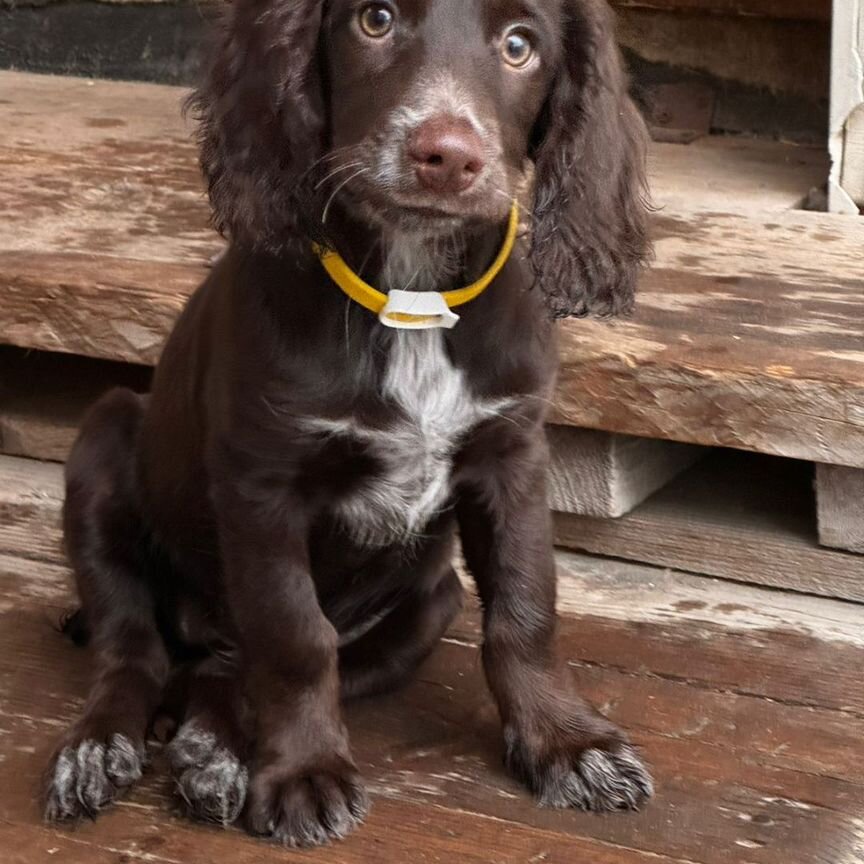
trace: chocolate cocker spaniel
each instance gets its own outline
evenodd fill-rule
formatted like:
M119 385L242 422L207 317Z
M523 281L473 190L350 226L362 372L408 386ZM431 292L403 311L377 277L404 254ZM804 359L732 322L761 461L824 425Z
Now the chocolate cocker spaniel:
M148 726L163 705L174 704L180 726L168 749L177 787L192 816L228 824L241 817L249 830L288 845L313 845L344 836L363 819L368 803L342 720L341 701L395 687L424 661L461 607L462 589L453 567L456 533L483 606L483 664L503 722L507 765L545 805L603 811L636 808L651 794L651 778L624 734L580 698L554 645L556 584L547 501L544 423L557 365L553 318L627 312L647 252L643 123L630 100L606 0L233 0L224 13L202 85L191 98L215 221L232 243L183 312L165 348L149 397L113 390L92 409L68 463L65 533L82 605L66 628L92 644L97 674L84 711L58 748L46 778L46 814L53 821L95 815L142 775Z

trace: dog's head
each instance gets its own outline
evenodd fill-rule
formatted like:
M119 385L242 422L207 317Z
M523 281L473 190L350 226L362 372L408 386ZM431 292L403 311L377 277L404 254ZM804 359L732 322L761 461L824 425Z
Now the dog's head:
M616 313L630 308L638 268L648 250L644 188L644 125L630 100L606 0L232 0L204 84L192 98L201 121L202 159L218 226L242 242L277 251L298 240L327 238L319 230L333 206L347 206L373 224L435 235L483 222L502 222L529 174L534 182L531 263L554 316Z

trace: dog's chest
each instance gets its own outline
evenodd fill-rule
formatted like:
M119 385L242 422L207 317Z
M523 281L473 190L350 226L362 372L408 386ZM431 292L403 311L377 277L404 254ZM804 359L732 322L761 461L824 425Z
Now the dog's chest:
M333 514L358 544L377 547L408 542L422 536L430 521L447 505L452 493L452 471L455 454L468 433L482 421L507 410L509 399L486 400L473 393L464 371L452 363L441 330L398 330L388 333L389 344L384 373L377 386L390 420L373 428L350 418L326 424L327 433L352 436L372 458L375 468L359 480L350 493L334 502ZM378 279L386 289L400 288L408 291L447 290L458 277L460 256L444 245L432 244L410 235L397 233L385 240L388 255Z
M466 433L484 419L498 413L498 405L474 397L467 386L464 373L451 364L440 331L401 331L394 333L382 386L382 397L393 407L394 421L380 428L369 428L349 421L343 424L340 432L353 436L367 448L377 467L351 494L336 504L337 515L347 531L361 544L377 546L408 541L421 535L424 528L447 503L450 496L453 456Z

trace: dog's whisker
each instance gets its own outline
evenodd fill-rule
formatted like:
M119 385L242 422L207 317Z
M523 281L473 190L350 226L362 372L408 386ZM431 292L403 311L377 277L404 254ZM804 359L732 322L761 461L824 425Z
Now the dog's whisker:
M348 145L330 151L317 159L307 168L303 172L298 181L298 185L302 185L310 180L321 167L340 159L351 159L354 157L353 161L357 161L362 154L364 148L360 145Z
M322 224L326 224L331 206L340 192L352 181L363 174L368 173L369 168L363 167L339 184L330 196L324 208L321 220Z
M317 183L315 187L316 191L334 177L347 170L360 167L362 163L354 161L338 167L329 173Z

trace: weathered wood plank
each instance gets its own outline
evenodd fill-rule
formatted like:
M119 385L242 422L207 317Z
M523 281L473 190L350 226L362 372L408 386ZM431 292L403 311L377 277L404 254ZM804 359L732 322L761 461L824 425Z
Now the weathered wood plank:
M864 718L864 695L854 685L858 668L864 660L864 622L860 605L794 595L581 555L559 553L559 605L569 658L578 665L627 670L671 680L687 679L702 689L731 692L797 705L846 712ZM41 605L59 611L71 604L69 569L55 561L38 561L24 545L28 559L0 555L0 594L7 609L23 596L38 599ZM467 616L453 630L454 637L475 644L479 639L477 617ZM15 652L20 667L23 654Z
M223 243L208 226L208 212L189 128L181 117L182 88L2 72L0 79L0 171L13 172L17 180L0 191L0 218L8 228L0 247L0 333L7 344L154 364L165 337L189 295L206 274L206 265Z
M657 801L641 814L616 820L538 810L501 770L498 722L483 683L476 651L470 644L446 643L412 686L401 694L352 706L348 716L358 758L377 801L392 820L396 806L419 826L411 842L423 842L431 824L424 817L464 820L463 826L490 819L520 836L537 838L538 830L552 850L586 855L585 861L638 862L643 851L664 861L681 860L703 864L741 864L741 848L759 849L752 862L820 864L825 848L837 854L835 862L852 862L860 847L853 828L864 790L859 783L839 778L823 766L815 772L777 764L732 727L717 724L718 737L672 733L676 705L656 704L662 689L645 694L655 709L641 731L624 710L629 704L618 700L606 706L614 718L634 728L636 738L652 760L661 785ZM30 792L59 728L79 711L85 689L87 658L55 635L46 638L46 623L40 608L24 605L0 629L0 644L10 640L18 650L0 652L0 681L12 698L0 717L9 756L0 768L10 779L0 797L0 817L30 825L35 817ZM196 836L201 847L228 852L231 843L251 843L233 834L203 832L169 818L163 762L157 760L155 772L124 806L86 832L87 841L115 844L112 824L129 827L135 813L170 835ZM383 861L400 860L388 846L393 840L374 817L369 826L336 852L354 863L358 847L368 853L367 843L378 843ZM529 861L508 855L522 850L521 846L483 844L466 847L467 858L488 861ZM787 706L766 702L760 707L771 712L773 723L762 729L777 750L791 731L783 722ZM171 860L198 860L176 855L177 846L148 849ZM620 678L621 693L629 687L620 672L598 671L602 677ZM808 728L795 743L791 749L805 747ZM628 706L643 716L646 710L634 700ZM848 730L847 748L858 729L854 723ZM621 857L601 858L604 848ZM549 860L570 861L554 852ZM772 737L773 724L784 731Z
M649 172L652 194L664 212L681 208L686 212L698 204L699 209L752 215L771 211L784 212L797 207L812 187L824 184L829 168L827 156L821 149L737 137L709 136L687 146L652 144L649 154Z
M668 442L552 425L548 430L551 458L549 485L550 506L557 511L601 518L617 518L627 513L697 460L704 452L699 448Z
M59 465L0 455L0 554L14 554L42 561L63 562L61 531L61 513L64 490L62 469Z
M75 253L11 251L0 251L0 333L7 344L106 359L155 365L164 341L191 293L206 274L203 264L182 264Z
M864 695L854 682L864 658L864 612L858 604L785 593L624 562L562 552L558 554L559 578L559 607L570 659L578 663L637 670L668 678L687 678L705 688L727 690L794 704L848 711L864 717ZM28 585L27 591L55 608L62 608L67 601L68 571L49 553L46 561L38 560L46 544L25 538L20 550L29 560L0 556L0 594L8 583L7 605ZM475 642L479 637L475 619L468 617L453 631L459 638Z
M479 677L476 616L468 615L454 630L457 641L444 646L415 687L389 701L360 705L350 718L361 762L379 801L409 802L423 812L429 805L551 832L571 844L577 837L628 850L627 862L640 860L635 851L708 864L740 864L740 843L754 843L765 852L753 862L787 862L794 849L796 861L821 863L816 850L829 847L843 863L860 851L851 823L833 814L859 812L863 787L857 760L843 758L844 749L857 747L864 710L852 683L864 655L861 606L770 592L578 556L562 555L561 607L563 642L581 677L588 678L587 692L633 731L650 756L662 783L657 808L631 820L587 821L534 810L518 788L495 768L499 760L497 720ZM39 737L40 760L57 734L54 724L68 721L80 707L86 687L87 659L49 630L69 599L65 568L39 561L0 558L0 692L5 693L0 716L24 717L29 736L42 718L50 721ZM5 738L16 757L1 766L17 777L36 777L31 743L22 743L11 728ZM134 812L153 806L152 824L164 824L163 779L158 777L133 798ZM825 741L802 756L796 752L811 746L811 728L825 729ZM718 705L729 688L737 692L725 715Z
M52 400L50 405L40 402L40 407L46 407L46 412L0 407L0 454L54 461L64 461L67 457L75 438L81 412L75 403L67 400Z
M654 198L663 209L656 221L657 263L645 277L638 316L628 323L569 322L562 327L562 371L555 422L633 435L739 447L838 464L864 466L864 356L859 348L862 295L857 255L864 242L864 227L856 220L842 220L823 214L786 212L821 170L821 155L778 145L709 142L705 148L656 147L653 159ZM151 363L188 295L204 276L206 263L221 243L207 228L207 208L196 176L194 150L177 108L181 93L176 88L104 82L94 83L4 72L0 76L0 158L23 179L0 188L0 213L11 227L0 241L0 331L5 341L24 346ZM739 178L762 178L755 189Z
M732 15L740 15L775 18L787 20L811 20L828 21L831 17L831 0L611 0L613 6L621 8L644 8L661 10Z
M861 625L862 607L858 604L775 591L619 561L561 552L558 556L560 627L570 660L604 668L630 669L672 680L687 680L709 689L760 697L795 705L827 708L864 717L864 696L855 685L858 664L864 663L864 630ZM466 617L454 630L454 635L472 642L480 638L474 622Z
M0 218L8 228L0 246L4 251L48 251L177 263L205 263L221 243L208 225L208 210L199 174L190 126L180 116L186 89L177 87L5 72L0 77L0 170L17 178L0 193Z
M142 860L156 864L211 864L215 861L229 861L233 864L268 864L277 862L317 864L326 859L327 864L447 864L458 861L467 864L568 864L576 854L592 864L681 864L669 858L588 841L557 836L554 832L526 829L497 820L438 810L435 806L378 800L364 828L347 841L319 850L285 850L233 830L227 831L195 825L158 807L122 806L115 812L104 816L95 824L78 827L74 832L39 826L33 818L25 822L0 823L0 845L11 850L8 864L48 864L59 859L70 864L113 864Z
M562 514L556 517L556 539L560 545L593 553L675 568L712 576L864 602L864 558L820 547L817 537L812 465L742 453L723 451L712 454L624 518L615 521ZM861 471L818 466L824 471ZM864 522L864 514L859 515L858 529ZM848 528L855 530L854 519Z
M791 594L643 566L562 553L558 555L561 623L570 658L604 666L642 669L664 677L699 680L709 687L801 705L817 706L864 716L864 696L855 685L858 664L864 663L864 630L861 626L862 607L857 604ZM684 628L672 626L683 614L690 625Z
M856 757L864 729L864 720L847 713L780 703L776 700L712 690L693 681L662 679L646 669L617 669L573 661L581 690L609 715L632 730L684 742L695 741L759 759L759 764L841 779L859 785L864 784L864 769ZM27 622L9 636L18 642L15 664L1 674L7 696L0 713L32 717L47 726L65 723L79 710L87 682L87 658L56 637L42 638L53 619L70 602L64 569L0 556L0 610L32 603L46 609L27 616ZM46 667L63 671L68 691L76 694L73 699L56 695L50 700L36 702L32 689L12 686L15 681L27 681ZM476 633L476 620L461 625L456 632L463 638L446 641L433 668L448 667L459 659L450 652L465 644L464 637ZM674 626L699 628L686 607L678 610ZM396 699L408 725L414 709L401 696ZM430 710L428 705L417 709L422 714ZM25 583L31 586L26 592L20 590ZM5 676L13 670L14 681Z
M816 493L818 512L819 541L824 545L857 553L864 553L864 470L824 465L818 465L816 475ZM864 560L847 556L850 571L854 572L860 584L864 587L864 567L854 565Z
M626 322L573 322L561 328L562 366L553 414L554 422L643 436L744 449L821 462L861 467L864 463L864 352L860 351L864 304L857 268L857 250L864 245L864 223L847 219L851 233L842 239L823 215L810 221L809 214L778 216L763 225L764 235L754 243L756 225L734 215L706 214L675 226L676 235L658 240L657 266L645 276L636 317ZM732 237L741 256L738 260L726 245ZM688 272L679 269L680 258L687 258ZM689 250L685 239L688 228L692 238ZM819 249L819 261L813 262L813 249Z

